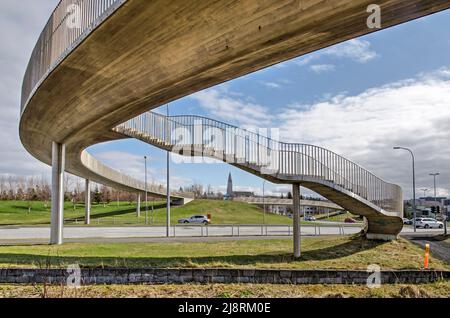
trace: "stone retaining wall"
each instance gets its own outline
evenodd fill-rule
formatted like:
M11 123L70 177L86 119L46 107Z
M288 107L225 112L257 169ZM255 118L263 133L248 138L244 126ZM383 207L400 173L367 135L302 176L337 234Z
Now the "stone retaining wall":
M276 270L254 269L169 269L147 268L137 269L115 268L102 269L82 268L81 273L81 285L102 284L141 284L192 283L262 283L285 284L366 284L368 278L371 273L364 271L330 270ZM70 274L64 269L0 269L0 283L7 284L25 284L42 283L57 284L66 283ZM432 282L450 279L450 271L412 270L403 270L399 271L381 271L381 284L411 283L415 284Z

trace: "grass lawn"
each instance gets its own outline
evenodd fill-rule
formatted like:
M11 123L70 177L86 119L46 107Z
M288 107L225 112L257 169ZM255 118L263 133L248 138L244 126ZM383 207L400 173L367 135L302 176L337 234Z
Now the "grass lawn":
M423 250L419 247L404 239L391 242L382 242L368 241L356 235L352 236L305 238L302 242L302 258L298 260L292 260L292 239L264 240L251 240L204 242L138 243L118 243L100 244L88 243L82 244L76 243L59 246L38 245L32 246L0 246L0 267L47 267L48 262L52 267L64 267L69 264L77 263L83 266L163 267L212 267L245 268L336 269L367 269L368 264L377 264L383 269L421 269L423 262ZM450 266L441 261L431 257L430 262L430 269L450 269Z
M316 216L316 219L320 221L342 222L344 222L346 218L351 218L355 220L357 222L362 222L359 218L359 216L352 214L349 212L343 212L345 213L335 214L334 213L329 217L327 217L327 214L323 214L318 216Z
M241 202L213 200L196 200L183 206L172 207L171 212L171 224L177 224L178 219L192 216L198 214L202 215L211 214L213 224L263 224L263 213L262 209L256 206ZM28 202L24 201L0 201L0 225L46 225L50 224L50 205L45 206L43 202L31 202L31 213L28 212ZM137 219L136 212L136 205L125 202L118 203L113 202L105 206L101 205L92 205L91 217L91 225L95 226L128 225L143 225L145 221L145 210L142 203L141 213L141 217ZM84 221L84 204L75 205L75 211L71 203L66 202L65 207L65 215L66 225L81 225ZM164 206L164 202L153 202L149 201L149 220L153 220L155 225L165 225L166 210ZM287 217L266 213L266 224L292 224L292 220ZM153 214L153 219L151 206L153 203L155 207Z
M0 285L0 297L12 298L16 297L35 298L39 297L58 298L62 297L89 298L133 298L140 297L153 298L157 297L182 298L277 298L312 298L345 298L349 297L370 298L392 297L399 298L424 298L433 297L450 298L450 282L437 282L437 283L418 285L383 285L379 288L371 289L363 285L295 285L247 284L214 284L202 285L194 284L172 285L108 285L86 286L76 289L58 286L46 286Z

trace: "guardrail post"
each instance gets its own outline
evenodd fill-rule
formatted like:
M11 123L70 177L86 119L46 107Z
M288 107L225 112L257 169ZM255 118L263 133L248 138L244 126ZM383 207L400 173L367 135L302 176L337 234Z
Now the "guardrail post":
M238 225L238 238L240 235L240 225Z

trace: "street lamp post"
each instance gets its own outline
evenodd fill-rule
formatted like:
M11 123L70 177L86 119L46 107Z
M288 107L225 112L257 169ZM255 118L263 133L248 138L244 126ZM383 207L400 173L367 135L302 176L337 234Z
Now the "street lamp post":
M410 149L402 147L395 147L392 149L397 150L404 150L408 151L411 155L412 159L412 163L413 183L413 222L414 232L416 232L416 197L415 174L415 158L414 153Z
M145 170L145 223L147 226L148 222L148 204L147 187L147 156L144 156Z
M166 179L167 187L166 192L167 198L166 219L166 236L170 238L170 202L170 153L168 149L167 154L167 169L166 167L167 173L167 181ZM169 137L168 141L170 144L170 137L169 124L167 120L166 122L166 126L167 124L166 131ZM169 116L169 104L167 104L167 119Z
M431 173L428 175L433 176L434 182L434 201L436 204L437 200L436 184L436 177L440 175L440 173Z
M265 195L265 186L266 180L264 180L263 183L263 223L265 226L266 222L266 212Z
M440 173L430 173L430 176L433 176L434 182L434 201L436 205L437 199L436 182L436 177L440 175ZM447 235L447 217L443 210L442 209L442 213L444 216L444 234Z
M420 190L424 192L424 198L426 198L426 192L430 191L429 190L429 189L424 188Z

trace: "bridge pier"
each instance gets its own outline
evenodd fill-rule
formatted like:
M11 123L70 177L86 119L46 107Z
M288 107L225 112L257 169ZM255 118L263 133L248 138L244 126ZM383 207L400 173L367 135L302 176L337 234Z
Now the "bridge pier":
M294 258L300 258L301 256L301 245L300 222L300 184L296 183L294 183L292 188L293 204L293 242Z
M141 194L139 193L137 193L137 199L136 197L137 202L136 211L137 217L140 218L141 212Z
M85 224L88 225L90 224L91 204L91 196L90 181L91 180L87 179L85 181Z
M50 244L55 245L59 245L63 243L64 210L64 180L65 158L65 145L57 142L52 142L52 181L51 204L51 225Z

